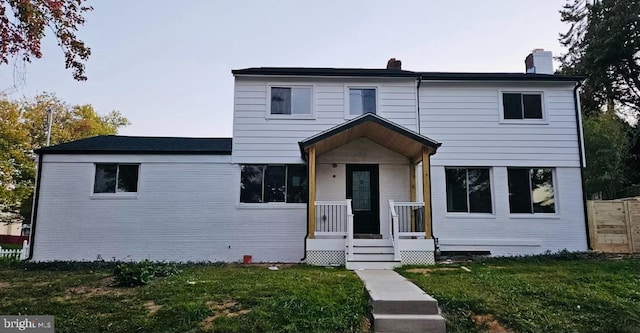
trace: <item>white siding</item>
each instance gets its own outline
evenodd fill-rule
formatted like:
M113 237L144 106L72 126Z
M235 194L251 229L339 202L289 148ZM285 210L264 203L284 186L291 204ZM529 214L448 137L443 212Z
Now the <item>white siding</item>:
M416 89L414 79L374 79L367 81L348 79L312 79L306 80L290 78L285 79L271 78L260 79L237 77L235 81L233 147L233 163L302 163L298 142L306 138L345 122L351 118L345 117L346 97L345 91L350 86L377 87L378 108L377 113L391 121L415 131L417 127ZM316 119L267 119L268 84L292 84L309 85L313 87L313 107Z
M379 188L380 194L379 198L380 216L380 231L384 238L389 238L389 200L402 201L409 201L409 160L401 155L366 139L358 139L318 157L316 174L317 201L346 200L346 164L379 164ZM335 162L336 168L332 167Z
M453 213L446 213L446 188L444 167L434 165L431 169L432 181L433 236L439 238L441 251L491 251L491 255L511 255L532 254L566 249L572 251L583 251L587 250L581 182L579 168L560 167L555 169L555 178L556 216L546 217L534 214L511 215L509 211L507 173L506 167L492 167L492 199L494 210L492 215Z
M533 164L540 166L556 166L575 167L579 166L579 152L572 83L446 83L426 82L420 86L420 111L421 133L442 143L441 147L431 161L432 165L457 166L529 166ZM509 91L542 91L547 122L543 124L523 124L501 123L501 111L500 104L502 90Z
M105 260L138 260L145 259L175 261L241 261L243 255L252 255L254 261L298 262L304 255L304 239L306 232L306 204L290 204L238 207L240 167L229 163L230 156L93 155L45 155L42 174L34 248L34 261L61 260L96 260L99 256ZM140 162L139 195L134 199L96 199L92 194L95 161L110 162Z

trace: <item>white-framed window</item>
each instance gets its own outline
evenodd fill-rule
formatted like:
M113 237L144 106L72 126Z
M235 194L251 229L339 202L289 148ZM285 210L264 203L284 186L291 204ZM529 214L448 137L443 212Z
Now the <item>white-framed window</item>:
M503 122L514 123L519 123L523 122L530 123L538 123L546 121L544 95L542 91L500 91L500 105L501 119Z
M540 213L556 213L556 207L554 183L554 168L531 168L507 167L508 179L509 201L510 213L527 213L531 214Z
M371 113L375 114L378 113L377 91L377 87L365 86L349 86L345 88L346 100L345 116L348 118L352 118L367 113Z
M291 165L241 165L241 172L240 195L240 203L306 203L308 199L307 166L302 164L293 164Z
M486 167L445 167L447 212L452 213L493 213L490 168Z
M115 193L138 193L139 164L111 163L95 163L95 173L93 191L94 194Z
M310 85L282 85L274 84L268 86L267 103L267 118L278 119L276 118L295 119L308 119L313 118L313 87Z

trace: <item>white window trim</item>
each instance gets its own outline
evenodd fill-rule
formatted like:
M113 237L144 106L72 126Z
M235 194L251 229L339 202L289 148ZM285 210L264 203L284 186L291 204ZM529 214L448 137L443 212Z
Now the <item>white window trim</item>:
M494 174L493 176L494 169L493 167L481 166L444 166L445 174L445 218L486 218L490 219L496 217L496 207L494 191ZM446 181L446 169L463 169L467 170L467 179L468 177L468 169L488 169L489 171L490 190L492 211L491 213L470 212L469 190L467 185L467 208L468 212L448 212L446 197L447 186Z
M100 199L105 199L130 200L134 200L138 199L140 192L140 188L142 173L142 163L122 162L95 162L91 164L93 168L93 175L91 183L90 192L89 198L93 200ZM118 167L116 174L116 192L112 193L94 193L96 168L98 164L116 164ZM138 165L138 173L137 182L136 186L137 190L136 192L117 192L117 177L119 170L119 165Z
M349 94L350 89L374 89L376 97L376 115L380 115L380 103L379 90L379 86L375 85L344 85L344 117L346 119L352 119L362 115L351 115L349 110L350 104L350 92Z
M519 219L533 218L536 219L560 219L560 210L557 181L557 174L556 167L506 167L506 176L507 202L507 210L510 218ZM515 169L552 169L552 177L554 200L554 205L555 213L539 213L533 212L533 209L531 213L511 213L510 209L509 198L508 169ZM533 193L531 193L531 204L533 208L533 194ZM531 185L531 181L529 176L529 181L530 191L532 191Z
M316 119L315 106L316 97L315 94L315 84L297 84L272 82L272 83L267 84L266 99L266 112L265 117L267 120L288 119L286 120L295 119L301 119L305 120L312 119ZM282 88L307 88L311 89L310 106L310 114L295 114L287 115L277 114L275 115L271 114L271 87Z
M511 89L498 89L498 108L500 120L499 123L509 125L544 125L549 124L547 113L547 109L548 109L545 96L545 90L537 89L528 89L518 89L517 90ZM504 119L503 93L535 94L539 94L541 97L542 115L542 119Z

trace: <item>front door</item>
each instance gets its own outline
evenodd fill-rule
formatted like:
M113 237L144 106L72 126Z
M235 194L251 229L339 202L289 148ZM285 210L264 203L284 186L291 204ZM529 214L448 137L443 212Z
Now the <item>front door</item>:
M352 199L352 205L354 217L354 234L380 234L379 211L379 178L378 165L360 164L346 164L346 193L347 199Z

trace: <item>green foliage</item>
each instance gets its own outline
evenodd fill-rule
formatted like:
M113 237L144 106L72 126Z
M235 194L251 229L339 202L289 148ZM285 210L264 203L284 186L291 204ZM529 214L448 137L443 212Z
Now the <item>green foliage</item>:
M565 34L561 34L560 41L569 51L560 57L563 73L585 75L587 78L583 87L583 109L587 115L598 113L604 106L611 112L616 104L630 112L630 116L637 118L640 110L640 0L601 0L592 2L583 0L567 0L566 4L560 12L563 22L570 24L570 28Z
M400 273L411 280L437 299L446 318L448 332L483 332L488 328L473 321L474 316L491 316L501 325L514 332L622 332L635 333L640 332L640 292L638 285L640 278L640 258L620 258L607 255L588 253L574 253L566 252L516 258L484 258L478 261L463 263L471 272L460 269L458 265L441 265L430 267L431 271L425 274L408 267L399 268Z
M80 263L44 263L18 267L0 268L0 300L0 313L23 313L56 315L56 332L249 332L362 332L361 324L366 318L368 302L363 284L352 271L295 265L272 272L265 267L253 266L192 264L179 266L184 270L180 275L152 280L149 284L136 288L122 288L113 286L112 262Z
M598 196L603 199L614 199L628 184L625 171L626 163L629 158L630 141L625 132L625 122L610 112L606 112L586 117L583 122L587 163L584 173L585 179L585 187L588 197Z
M95 111L91 105L80 105L72 106L58 99L55 95L44 93L30 99L10 100L5 96L0 95L0 211L10 214L8 220L0 222L30 222L31 205L35 176L35 157L33 150L46 145L47 110L52 110L54 115L51 133L51 145L98 135L116 134L119 129L129 124L128 120L115 110L102 116Z
M48 1L26 0L17 1L11 0L0 0L0 65L8 64L13 56L19 61L30 62L32 58L42 58L41 44L46 32L52 33L58 45L64 53L65 61L65 67L73 69L73 75L76 80L86 80L85 71L83 61L87 60L92 51L76 35L77 29L85 23L84 14L93 8L84 4L85 0L64 0Z
M142 260L144 261L133 263L124 263L117 265L114 271L114 278L117 285L121 286L132 287L148 284L152 279L165 277L179 274L181 271L175 264L165 263L158 263L147 260Z

